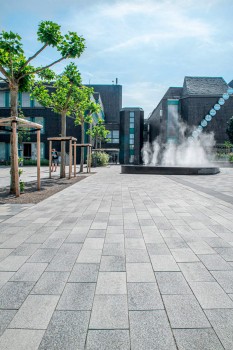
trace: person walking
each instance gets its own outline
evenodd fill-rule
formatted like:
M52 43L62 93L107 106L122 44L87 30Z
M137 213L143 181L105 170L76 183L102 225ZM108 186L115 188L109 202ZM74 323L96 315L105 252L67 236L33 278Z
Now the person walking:
M51 170L52 172L56 172L57 171L58 159L58 154L56 150L57 149L52 149L52 159Z

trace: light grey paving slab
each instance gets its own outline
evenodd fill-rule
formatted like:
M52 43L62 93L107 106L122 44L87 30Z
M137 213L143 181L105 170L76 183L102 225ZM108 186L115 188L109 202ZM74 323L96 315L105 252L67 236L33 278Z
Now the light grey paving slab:
M126 273L124 272L99 272L96 288L95 295L101 294L105 294L109 295L114 294L127 294L126 287Z
M2 335L15 315L17 311L15 310L0 310L0 336Z
M233 309L214 309L212 310L205 310L205 312L210 322L221 342L226 350L232 350L233 346Z
M178 265L172 255L156 255L158 256L152 255L151 257L151 261L153 268L154 271L178 271L180 270Z
M190 282L190 285L193 291L201 306L205 309L224 308L233 308L233 302L219 285L217 282Z
M134 250L130 249L128 251L126 248L125 252L126 256L126 262L129 263L149 263L150 261L149 256L146 250Z
M233 271L213 271L211 272L214 277L220 285L224 290L227 293L233 293Z
M125 236L122 234L106 234L105 241L105 243L119 243L124 244Z
M32 289L34 285L34 282L8 282L1 288L0 293L0 309L19 309L22 304Z
M127 296L125 295L95 295L94 302L92 310L90 322L89 329L129 329L128 319Z
M40 246L40 244L29 244L23 243L12 252L11 255L27 256L31 256Z
M10 281L37 281L40 277L46 268L48 264L46 263L25 263L12 277Z
M130 342L129 331L127 330L89 330L88 332L86 349L89 350L105 350L109 349L114 350L130 350Z
M28 258L28 256L16 256L10 255L0 262L0 271L17 271L25 262Z
M172 328L206 328L211 327L204 313L196 299L193 295L163 295L163 299L165 306L170 322Z
M215 250L210 247L206 242L202 241L199 241L195 242L188 242L189 247L192 249L195 254L216 254Z
M170 253L170 252L166 244L163 243L159 244L154 243L150 243L146 245L147 247L148 253L151 255L169 255Z
M190 248L181 248L177 249L171 249L171 254L172 252L174 259L175 257L176 262L192 262L199 261L198 257L196 256Z
M172 334L166 314L164 310L158 310L154 311L129 311L130 323L131 349L132 350L147 350L151 349L162 350L175 350L176 348L175 342Z
M86 336L87 332L90 315L90 311L55 311L50 322L39 347L39 350L71 350L84 349Z
M124 229L124 234L126 238L142 238L142 233L140 229Z
M230 247L230 244L223 239L218 237L209 237L211 238L207 238L203 239L208 243L208 245L213 248L222 247L220 248L225 247Z
M69 278L69 282L97 282L97 278L99 269L99 264L75 264Z
M127 278L127 282L155 282L155 277L150 263L128 263L126 264Z
M145 243L143 239L141 238L125 238L125 248L128 249L146 249Z
M47 268L47 271L71 271L77 259L78 255L78 253L62 252L59 251L54 257L50 263Z
M0 261L4 260L5 258L14 252L14 250L12 249L0 249Z
M58 249L54 248L48 248L44 249L39 249L29 258L28 262L48 263L52 260L56 253L57 253Z
M215 248L215 249L217 252L218 253L227 261L233 261L233 247L229 248L225 248L227 247L223 248Z
M124 248L124 244L120 243L105 243L104 246L103 251L103 255L120 256L124 256L125 253Z
M187 281L192 282L190 281L201 282L211 282L215 281L213 277L210 273L206 268L202 262L194 262L190 263L179 263L180 270L181 270Z
M121 256L102 256L101 261L100 267L100 271L110 271L114 272L119 271L126 271L125 261L125 257Z
M151 310L164 309L163 303L156 283L128 283L127 285L128 297L128 306L129 310Z
M159 289L161 294L192 294L192 292L181 272L156 272L155 274L157 282L158 282Z
M92 309L92 305L95 291L95 283L67 283L58 304L57 309L58 310L71 310L88 311Z
M69 272L44 272L43 274L38 281L32 291L31 294L35 294L54 295L60 295L62 292L69 276Z
M4 284L9 281L12 276L13 276L14 272L0 272L0 290Z
M104 238L106 234L106 230L89 230L87 236L87 237L92 238Z
M103 247L104 242L104 238L86 238L84 243L83 245L83 249L102 249Z
M232 268L230 264L223 259L220 255L216 254L214 255L199 255L199 257L200 259L207 268L209 270L231 270Z
M44 333L44 330L39 330L19 329L7 329L4 333L0 339L0 349L9 350L37 350L38 348Z
M21 328L32 329L46 329L57 304L59 296L47 295L29 295L13 319L8 328L18 328L23 329Z
M173 331L176 341L177 345L180 350L224 350L224 349L219 340L215 332L211 329L175 329Z
M102 250L84 249L83 248L80 252L78 257L76 261L78 263L100 263L101 258Z

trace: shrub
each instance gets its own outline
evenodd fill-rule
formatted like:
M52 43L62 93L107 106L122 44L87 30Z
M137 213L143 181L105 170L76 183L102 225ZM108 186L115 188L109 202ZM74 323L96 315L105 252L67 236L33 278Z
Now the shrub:
M92 165L97 166L104 166L108 165L109 161L109 155L107 153L103 152L94 152L92 155Z
M229 162L233 162L233 153L229 153L229 157L228 158Z
M37 161L36 160L28 159L24 159L23 164L25 166L35 166L37 165ZM49 160L45 159L41 159L41 163L40 161L41 166L48 166L49 164Z

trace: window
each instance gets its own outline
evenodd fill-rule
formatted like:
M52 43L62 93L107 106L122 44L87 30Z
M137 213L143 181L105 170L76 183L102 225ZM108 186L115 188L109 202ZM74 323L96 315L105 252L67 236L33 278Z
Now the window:
M44 133L44 118L42 117L35 117L33 121L38 124L42 125L43 128L41 129L41 133Z
M111 130L108 135L107 138L109 138L108 144L109 143L119 143L119 130Z
M34 107L42 107L42 105L36 100L34 100Z
M134 128L135 115L134 112L130 112L130 127L129 125L130 129L132 129Z
M5 93L4 92L0 92L0 107L5 107Z
M30 98L30 97L29 93L25 92L23 92L22 95L22 107L31 107Z

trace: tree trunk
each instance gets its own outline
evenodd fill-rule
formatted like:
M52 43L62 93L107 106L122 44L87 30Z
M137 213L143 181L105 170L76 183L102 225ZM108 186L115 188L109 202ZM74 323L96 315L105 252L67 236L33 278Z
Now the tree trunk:
M80 172L83 172L84 158L84 147L81 147L81 151L80 164ZM82 122L81 127L81 144L85 143L84 142L84 122Z
M60 178L65 178L65 158L66 154L65 149L66 143L67 142L63 141L61 143L61 157L60 174ZM61 115L61 128L62 126L61 135L63 137L67 136L66 135L66 112L63 112Z
M15 172L15 167L14 165L17 160L18 163L18 154L14 152L13 141L13 132L11 132L10 142L11 148L11 174L10 193L16 194ZM11 109L11 117L18 117L18 84L10 84L10 89ZM18 143L18 140L15 141ZM17 159L14 158L16 157Z

